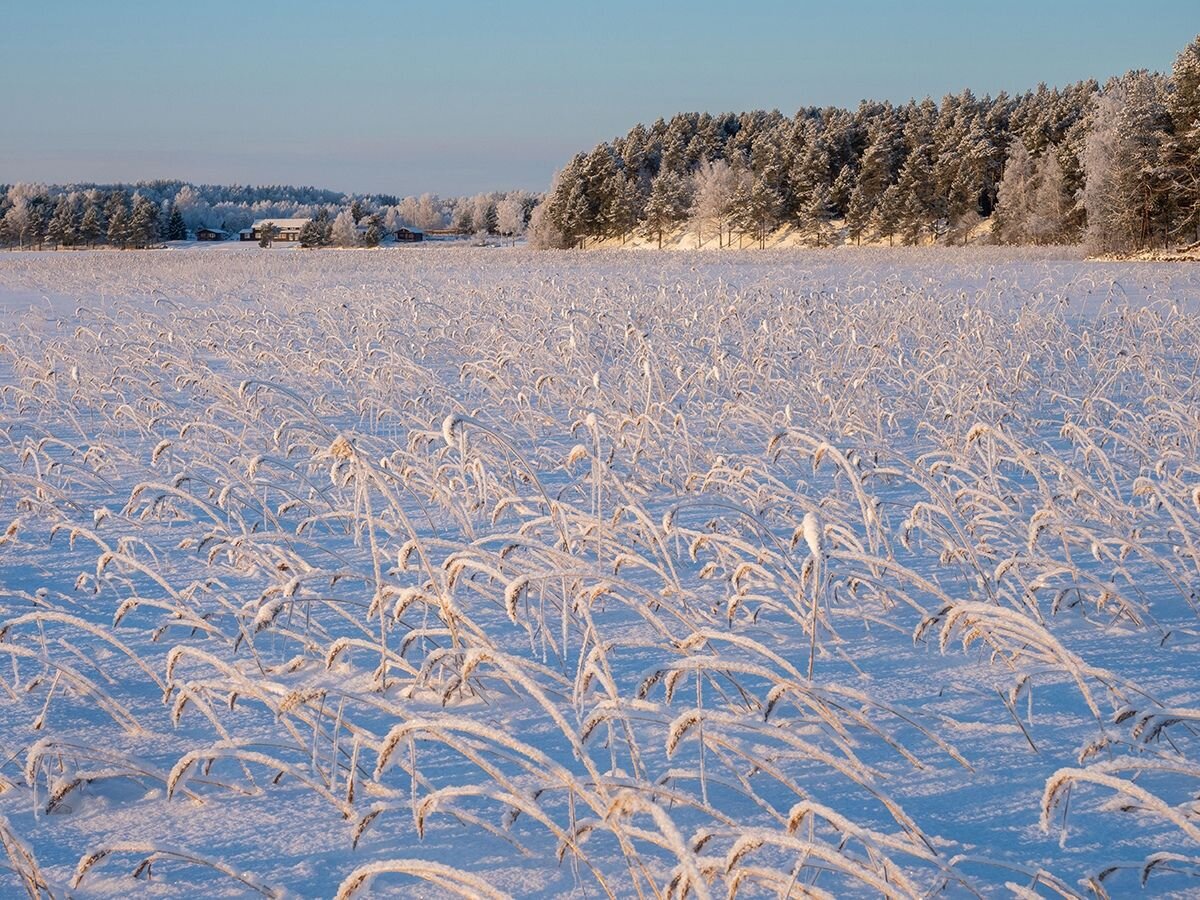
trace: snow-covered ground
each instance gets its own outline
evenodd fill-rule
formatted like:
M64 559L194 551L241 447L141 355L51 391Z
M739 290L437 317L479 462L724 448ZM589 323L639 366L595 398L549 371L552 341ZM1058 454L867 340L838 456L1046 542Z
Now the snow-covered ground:
M1084 262L1054 251L966 249L724 253L564 254L426 247L416 252L0 253L0 875L0 893L90 897L277 894L653 897L666 895L1029 896L1195 892L1200 861L1200 634L1200 268L1185 264Z

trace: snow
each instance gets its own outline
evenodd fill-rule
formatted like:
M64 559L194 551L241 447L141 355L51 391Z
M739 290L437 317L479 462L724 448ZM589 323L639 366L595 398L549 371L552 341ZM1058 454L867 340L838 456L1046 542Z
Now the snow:
M0 896L22 894L21 875L77 897L351 893L646 896L685 884L696 896L803 889L843 896L1076 892L1099 874L1112 897L1138 891L1144 865L1156 894L1194 891L1200 685L1196 684L1200 525L1200 270L1183 263L1086 261L1071 251L950 248L735 252L560 253L431 246L421 253L267 252L227 244L173 252L0 253L0 844Z

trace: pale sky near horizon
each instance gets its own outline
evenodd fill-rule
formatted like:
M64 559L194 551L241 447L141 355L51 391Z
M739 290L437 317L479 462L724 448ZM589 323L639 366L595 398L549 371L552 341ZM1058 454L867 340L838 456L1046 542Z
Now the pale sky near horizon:
M500 2L205 0L182 3L140 0L0 0L0 183L108 181L172 178L211 183L306 184L353 192L461 194L508 188L543 189L569 156L644 123L688 109L715 112L778 108L789 115L805 105L855 106L863 97L898 102L970 88L980 95L1106 77L1136 68L1168 70L1177 52L1200 32L1198 1L1012 0L1004 4L861 0L848 9L807 0L608 2L589 5L538 0Z

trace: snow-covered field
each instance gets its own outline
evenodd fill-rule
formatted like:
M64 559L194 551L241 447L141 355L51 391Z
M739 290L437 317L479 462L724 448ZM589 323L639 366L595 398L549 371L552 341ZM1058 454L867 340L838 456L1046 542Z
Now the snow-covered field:
M1053 252L984 250L579 254L424 247L415 252L200 252L0 254L0 838L0 893L88 897L365 893L442 896L998 896L1189 893L1200 887L1200 620L1200 269L1187 264L1091 263Z

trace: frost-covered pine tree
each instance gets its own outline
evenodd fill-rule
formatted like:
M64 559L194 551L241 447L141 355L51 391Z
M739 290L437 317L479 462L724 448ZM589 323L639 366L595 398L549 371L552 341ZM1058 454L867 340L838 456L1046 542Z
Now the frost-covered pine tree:
M924 147L917 147L909 154L901 171L898 183L898 191L901 201L898 211L897 232L901 234L905 245L916 245L927 228L932 228L938 214L935 208L933 168Z
M707 236L715 235L718 240L718 247L722 246L722 238L733 192L734 172L725 160L705 161L700 164L693 177L693 202L690 214L691 223L696 232L697 247L703 246Z
M46 238L56 249L60 246L70 246L74 241L77 228L74 204L68 195L61 195L57 201L54 212L48 224L46 232Z
M1084 153L1085 182L1082 199L1087 215L1086 243L1093 252L1123 252L1148 246L1157 239L1167 240L1169 232L1168 214L1163 202L1170 199L1165 150L1171 122L1166 107L1166 86L1158 76L1142 71L1109 81L1097 102Z
M476 233L491 234L497 231L497 215L496 202L493 196L488 194L478 194L471 200L472 210L472 230Z
M356 220L351 209L343 209L333 220L330 237L331 244L336 247L354 247L359 245L359 239Z
M324 236L322 226L314 219L309 219L301 228L298 236L298 240L302 248L315 248L324 245Z
M383 229L381 220L378 215L374 214L366 217L366 226L361 238L363 246L370 248L378 247L382 241L383 235Z
M802 226L810 241L818 247L822 247L831 242L835 232L831 221L833 214L834 204L832 188L824 184L819 184L814 188L807 205L801 212L801 220Z
M123 202L109 203L107 219L108 220L107 235L108 244L125 249L129 243L131 234L129 216Z
M515 194L510 194L501 200L496 206L496 227L499 233L510 237L515 245L516 239L525 231L525 205L521 197Z
M992 228L993 237L1000 243L1013 244L1023 243L1028 238L1029 222L1034 202L1034 165L1024 141L1017 136L1011 141L1003 175L998 186L997 203Z
M6 230L8 234L8 240L20 247L25 246L29 230L28 222L30 213L27 201L22 198L18 198L7 211L5 215Z
M271 247L278 232L277 227L272 223L268 221L258 227L259 240L258 244L260 248L266 249Z
M130 240L138 247L148 247L157 241L159 237L158 224L158 205L151 200L139 195L134 195L130 221Z
M90 248L103 233L103 228L98 207L94 202L89 202L84 210L79 229L80 238Z
M1168 171L1177 206L1173 234L1183 244L1200 242L1200 37L1196 37L1177 57L1172 74L1172 91L1168 99L1168 109L1172 124L1172 133L1168 147Z
M426 193L420 196L417 203L417 213L413 224L420 229L428 231L442 228L445 223L445 216L441 200L436 194Z
M167 222L166 231L166 239L172 241L182 241L187 239L187 227L181 211L177 204L172 204Z
M658 248L662 248L665 235L672 231L687 218L690 202L687 186L683 179L668 170L663 170L654 180L646 206L644 217L644 233L646 237L657 240Z
M1034 171L1034 190L1030 205L1026 228L1027 238L1038 244L1050 244L1059 242L1063 238L1071 205L1066 196L1065 178L1063 169L1058 159L1057 148L1051 143L1038 159Z
M874 215L876 232L881 237L886 237L890 246L894 245L894 237L900 229L904 204L904 199L898 183L893 183L886 188L880 197Z
M877 206L892 180L897 138L895 124L889 119L881 119L871 128L869 142L863 153L855 186L847 204L846 221L849 237L859 244L871 225L873 219L878 219Z

